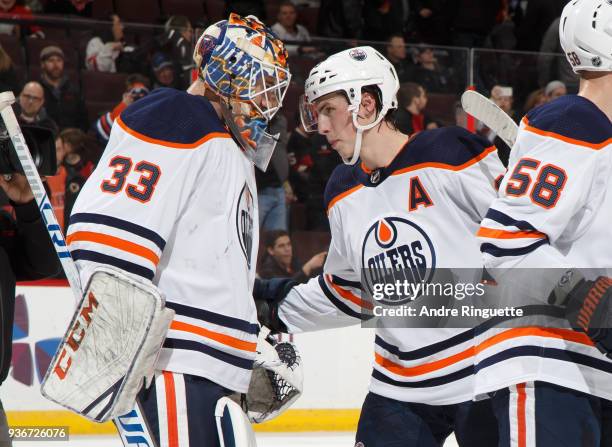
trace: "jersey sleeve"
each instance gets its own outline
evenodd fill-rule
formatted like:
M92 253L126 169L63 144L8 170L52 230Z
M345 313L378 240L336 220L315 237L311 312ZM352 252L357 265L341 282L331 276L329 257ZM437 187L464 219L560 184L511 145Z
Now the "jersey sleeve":
M347 259L347 252L342 233L338 209L333 209L330 214L330 225L332 233L332 238L324 268L323 273L303 284L298 285L292 289L282 303L279 309L279 316L288 328L289 333L306 332L346 326L360 323L364 316L363 311L371 307L371 302L362 299L362 291L360 279L360 273L355 271L350 265Z
M510 159L509 168L500 186L499 196L492 204L478 230L478 234L486 268L495 276L496 269L522 268L537 268L564 269L572 266L565 257L563 247L569 247L573 239L579 236L581 226L586 224L603 198L607 182L605 166L610 163L601 157L610 157L602 150L612 140L595 142L584 139L570 128L561 132L551 124L540 129L524 118ZM556 283L556 278L542 278L541 285L543 293ZM497 270L499 276L503 270Z

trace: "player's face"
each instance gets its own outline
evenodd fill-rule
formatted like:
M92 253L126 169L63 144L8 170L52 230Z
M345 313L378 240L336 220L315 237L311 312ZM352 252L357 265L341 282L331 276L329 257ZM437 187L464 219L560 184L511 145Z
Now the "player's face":
M349 104L345 97L341 94L334 93L324 96L316 101L316 105L318 116L318 133L325 136L331 147L339 153L344 159L350 159L353 153L356 133L351 114L348 109Z

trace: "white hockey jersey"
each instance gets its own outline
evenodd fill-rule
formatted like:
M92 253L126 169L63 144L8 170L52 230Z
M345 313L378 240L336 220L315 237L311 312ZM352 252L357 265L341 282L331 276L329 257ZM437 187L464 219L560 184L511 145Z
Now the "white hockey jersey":
M584 275L612 274L612 132L612 124L605 114L586 98L568 95L533 110L522 121L517 140L511 152L508 171L501 184L498 198L492 205L478 232L486 266L495 277L496 269L520 268L533 269L574 267L588 269ZM491 331L484 334L478 345L476 393L483 393L525 381L539 380L549 382L608 399L612 399L612 363L601 354L584 334L573 331L569 328L554 328L531 327ZM531 278L529 287L546 297L554 285L546 275L540 273Z
M85 285L93 268L99 264L108 264L155 283L165 295L168 307L177 311L157 365L159 369L205 377L227 388L241 392L247 392L256 346L258 327L252 295L258 239L257 199L253 165L234 142L207 99L171 89L159 89L127 108L113 125L109 142L97 167L84 186L73 208L67 241Z
M421 132L409 141L388 167L367 173L360 165L337 167L327 185L325 195L332 236L323 274L305 284L294 287L279 307L279 315L291 333L343 326L359 322L361 306L368 307L362 296L361 268L409 268L412 262L424 268L482 268L482 260L475 232L496 194L494 182L504 171L496 150L485 140L457 127ZM442 405L471 400L473 395L473 331L464 329L376 328L375 352L370 390L376 394L403 401Z

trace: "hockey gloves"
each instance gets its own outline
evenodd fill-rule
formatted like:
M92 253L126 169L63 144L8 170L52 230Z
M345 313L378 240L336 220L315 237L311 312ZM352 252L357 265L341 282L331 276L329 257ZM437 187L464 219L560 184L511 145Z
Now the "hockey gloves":
M298 283L291 279L285 278L260 279L256 277L253 292L253 296L256 304L258 321L263 325L268 327L274 332L287 332L287 328L278 316L278 308L280 304L290 291Z
M582 280L570 291L566 304L566 317L575 330L585 332L595 345L603 354L612 359L612 278L600 276L594 281Z

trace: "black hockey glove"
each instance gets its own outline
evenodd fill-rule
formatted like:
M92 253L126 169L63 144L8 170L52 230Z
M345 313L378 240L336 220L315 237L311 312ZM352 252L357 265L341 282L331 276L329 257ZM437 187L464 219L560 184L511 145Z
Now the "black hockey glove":
M566 318L575 330L585 332L603 354L612 359L612 278L600 276L594 281L581 280L570 292L566 303Z
M256 277L253 292L253 296L256 304L258 321L263 325L271 329L272 332L287 332L287 327L278 316L278 308L280 304L294 286L299 284L292 279L284 278L260 279Z

